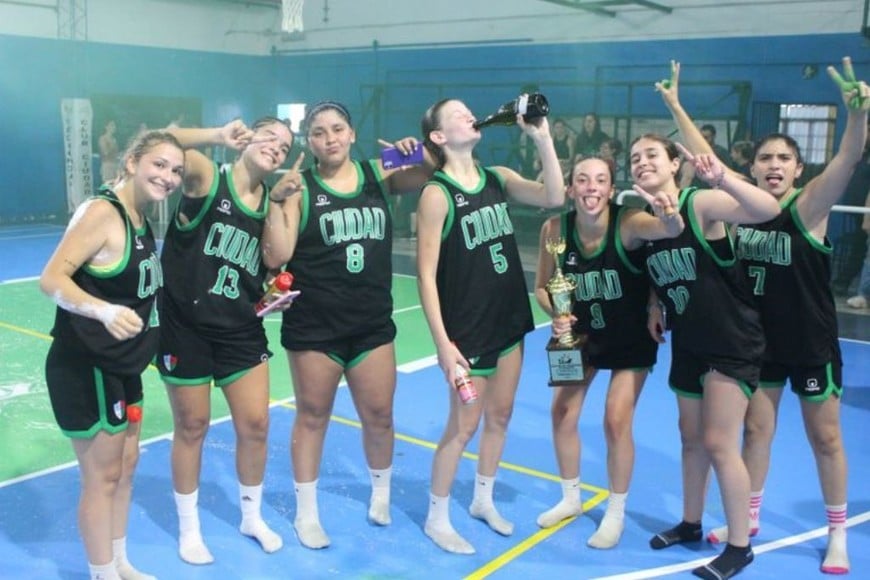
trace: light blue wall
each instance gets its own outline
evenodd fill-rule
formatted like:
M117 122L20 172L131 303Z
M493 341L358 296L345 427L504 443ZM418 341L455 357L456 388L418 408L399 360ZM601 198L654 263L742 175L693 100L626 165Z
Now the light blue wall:
M551 101L554 116L574 116L593 109L605 116L624 114L628 102L634 115L665 117L665 111L651 84L667 74L669 59L683 62L687 109L710 117L733 115L730 99L710 108L716 89L689 86L712 81L744 81L751 84L754 102L839 103L839 96L823 69L829 63L838 64L842 55L852 55L860 78L870 79L870 58L864 38L857 34L813 36L561 45L481 46L403 50L293 54L259 57L0 36L0 126L4 134L0 166L6 189L0 224L29 215L66 214L63 168L63 149L59 103L62 98L114 94L201 98L204 124L221 124L236 114L247 120L273 112L278 102L312 102L327 98L346 102L357 121L361 156L374 154L376 137L392 138L419 133L419 118L427 106L444 95L461 97L480 117L515 95L523 85L536 82ZM484 163L500 141L507 146L516 135L507 130L494 130L487 135L488 147L480 149ZM802 66L809 63L819 65L819 75L810 81L801 79ZM633 98L626 98L632 82Z

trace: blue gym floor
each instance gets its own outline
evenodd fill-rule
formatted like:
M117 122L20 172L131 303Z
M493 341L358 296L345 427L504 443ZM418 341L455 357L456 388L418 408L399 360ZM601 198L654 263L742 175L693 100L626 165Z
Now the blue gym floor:
M347 388L340 388L327 440L319 487L320 515L333 545L317 552L302 548L293 533L294 501L287 439L294 416L292 398L273 402L263 512L266 521L284 537L285 547L270 556L238 532L239 515L232 425L224 419L214 421L206 442L200 501L203 536L217 560L211 566L197 567L183 563L176 554L176 520L169 473L170 432L144 440L135 483L128 538L130 560L142 570L163 579L368 578L648 578L664 576L689 577L688 571L718 553L718 548L705 543L653 552L647 545L651 535L677 522L681 516L680 453L675 398L666 385L670 348L660 348L659 361L642 394L635 421L636 465L628 502L625 532L617 549L602 552L585 546L606 506L607 486L602 416L607 373L602 373L590 391L581 421L583 498L588 513L552 530L539 530L534 519L562 497L551 441L544 347L549 331L542 327L528 337L522 380L494 495L501 513L516 525L513 537L501 537L467 514L476 464L471 454L461 463L450 506L453 524L477 549L475 556L448 555L423 535L432 454L447 413L446 387L432 356L401 364L395 405L396 441L392 497L392 525L381 529L366 522L369 482L361 450L359 427ZM825 546L825 514L812 455L805 437L796 398L785 394L762 511L762 529L754 541L756 560L739 578L817 578ZM0 578L86 580L85 554L77 532L78 471L74 463L67 463L0 482ZM864 429L870 415L870 342L842 340L845 363L842 421L849 462L849 549L853 578L870 578L870 441ZM23 234L0 229L0 290L17 285L14 279L37 275L60 230L44 248L31 248L44 238L18 239ZM704 529L723 524L722 508L715 482L709 491ZM3 352L0 368L0 393L6 385L12 352ZM25 428L13 440L1 442L4 447L28 442ZM272 365L286 367L285 357L278 347ZM161 388L145 393L153 401L166 398ZM0 323L10 314L3 306ZM0 424L5 420L0 399Z

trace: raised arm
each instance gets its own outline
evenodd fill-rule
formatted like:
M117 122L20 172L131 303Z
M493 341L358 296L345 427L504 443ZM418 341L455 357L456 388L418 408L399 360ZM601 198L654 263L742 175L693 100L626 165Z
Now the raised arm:
M702 154L715 155L715 151L702 134L692 119L683 107L679 99L679 79L681 67L680 63L676 61L671 61L671 78L655 83L655 88L661 95L664 103L669 110L687 148L696 154ZM694 166L687 161L684 165L683 177L681 181L681 186L687 186L694 176ZM722 159L722 165L726 171L741 180L745 180L744 176L728 167L728 160Z
M205 128L193 128L167 127L166 131L176 137L186 151L185 160L184 194L189 197L202 197L210 191L214 177L214 162L195 148L207 146L224 146L238 150L242 149L250 143L254 133L240 120L234 120L221 127Z
M295 252L301 215L301 193L304 188L304 182L300 170L305 154L301 153L292 166L269 191L269 208L261 241L263 264L269 269L280 268L290 260Z
M393 194L414 193L419 192L423 186L431 177L437 164L429 152L416 137L409 136L392 143L382 139L377 140L381 147L394 147L404 155L410 155L417 146L423 147L423 161L420 165L398 167L388 169L384 168L383 162L380 158L375 162L388 188L389 192Z
M828 73L840 89L842 98L847 110L847 120L845 130L837 152L821 174L812 179L805 187L803 193L797 201L798 212L806 228L818 239L823 239L827 229L827 221L831 208L840 198L862 156L867 134L868 110L870 106L870 89L866 82L856 80L850 57L843 57L843 76L832 66L827 67Z
M630 209L625 211L619 225L623 246L629 250L637 249L647 241L676 237L682 232L685 226L684 221L679 211L679 203L676 195L663 192L658 192L654 195L647 192L636 183L632 188L643 197L653 210L653 215L638 209Z
M548 123L545 117L529 123L524 122L521 115L517 115L517 123L528 137L535 143L542 166L543 183L524 178L515 171L506 167L495 167L504 180L507 193L516 200L530 205L553 208L563 206L565 199L565 184L563 175L550 133Z
M703 190L695 196L694 209L696 214L701 220L705 231L716 222L724 222L728 224L751 224L765 222L778 215L780 208L775 197L754 185L729 173L715 155L704 154L694 155L681 145L676 144L685 158L692 163L698 176L711 185L711 189Z

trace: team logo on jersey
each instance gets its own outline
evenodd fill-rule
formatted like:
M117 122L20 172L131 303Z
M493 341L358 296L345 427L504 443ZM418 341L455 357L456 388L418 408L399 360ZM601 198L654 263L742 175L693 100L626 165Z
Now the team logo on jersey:
M566 257L565 264L568 266L576 266L578 262L578 258L576 253L574 252L569 252L567 256Z
M315 204L316 207L321 207L330 205L330 201L328 197L324 194L319 194L316 199Z
M477 357L472 357L468 359L469 365L472 366L476 365L479 362L480 358L479 356L475 356Z
M178 360L176 356L171 354L164 354L162 358L164 368L169 371L172 371L176 367Z
M217 211L218 211L227 215L231 215L231 201L224 199L220 201Z
M118 401L114 403L112 408L115 415L117 419L121 420L124 416L125 402L123 401Z
M457 207L462 207L466 205L468 205L469 202L465 199L464 195L460 193L456 193L454 198Z
M144 245L139 236L138 235L134 237L135 248L138 250L142 250L144 249Z
M806 392L818 392L820 389L817 378L809 378L806 383Z

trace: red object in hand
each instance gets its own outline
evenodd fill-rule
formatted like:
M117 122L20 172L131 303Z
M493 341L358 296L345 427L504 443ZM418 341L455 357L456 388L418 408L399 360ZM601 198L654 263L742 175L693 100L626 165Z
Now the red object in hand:
M289 272L281 272L275 277L267 290L261 299L256 303L254 308L257 313L261 312L282 294L290 289L294 280L293 275Z
M136 423L141 422L143 413L142 406L127 406L127 417L129 422Z

